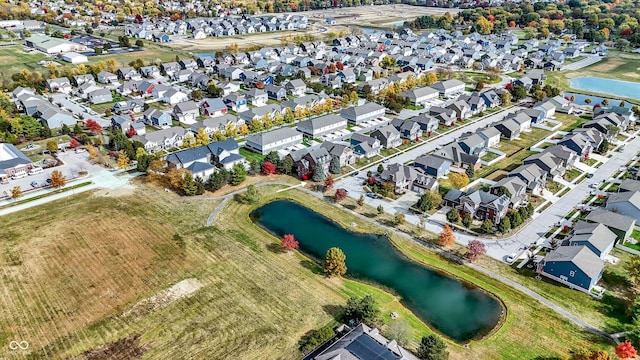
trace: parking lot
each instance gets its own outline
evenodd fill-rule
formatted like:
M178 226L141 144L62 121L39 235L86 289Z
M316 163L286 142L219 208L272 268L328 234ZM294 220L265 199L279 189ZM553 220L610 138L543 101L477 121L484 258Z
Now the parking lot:
M10 179L8 184L0 184L0 196L4 197L6 194L10 194L12 188L19 185L23 193L32 190L40 189L49 185L45 181L50 178L51 174L54 170L59 170L66 178L69 181L80 176L81 172L93 173L104 169L104 167L90 163L87 152L79 153L70 150L58 154L58 158L63 164L46 169L40 173L35 175L30 175L20 179L14 180ZM30 185L35 182L35 186Z

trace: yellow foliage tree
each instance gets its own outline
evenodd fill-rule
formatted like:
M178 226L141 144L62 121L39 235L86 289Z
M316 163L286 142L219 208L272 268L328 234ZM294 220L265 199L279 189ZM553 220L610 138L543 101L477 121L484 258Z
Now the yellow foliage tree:
M459 189L469 184L469 179L466 173L450 173L448 176L452 186L455 188Z
M210 139L208 135L205 133L204 128L200 128L195 136L196 138L196 146L208 145L210 143Z
M129 167L130 161L130 160L126 152L122 150L118 152L117 163L117 165L119 169L125 169Z
M225 125L225 129L224 131L226 136L230 138L234 138L238 136L238 130L236 126L234 124L230 123Z
M249 129L247 125L248 124L242 124L239 129L239 134L243 136L245 136L249 134Z

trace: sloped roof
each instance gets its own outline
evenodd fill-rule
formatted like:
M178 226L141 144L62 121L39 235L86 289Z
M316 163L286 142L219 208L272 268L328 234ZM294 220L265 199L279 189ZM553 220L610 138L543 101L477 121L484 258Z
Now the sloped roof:
M635 219L621 214L616 213L603 209L596 209L589 214L586 218L587 221L601 223L612 228L626 231L632 227L635 223Z
M553 250L547 254L544 260L546 262L545 267L549 265L548 262L572 262L577 268L581 270L592 279L598 276L602 271L604 267L604 262L595 253L585 246L561 246L554 250Z

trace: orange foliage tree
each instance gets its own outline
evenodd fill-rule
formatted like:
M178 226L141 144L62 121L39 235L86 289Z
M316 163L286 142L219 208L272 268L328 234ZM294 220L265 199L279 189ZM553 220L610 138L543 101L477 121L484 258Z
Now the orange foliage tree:
M452 246L455 242L455 236L451 228L447 225L446 224L443 228L443 229L438 238L438 244L443 247L447 247Z

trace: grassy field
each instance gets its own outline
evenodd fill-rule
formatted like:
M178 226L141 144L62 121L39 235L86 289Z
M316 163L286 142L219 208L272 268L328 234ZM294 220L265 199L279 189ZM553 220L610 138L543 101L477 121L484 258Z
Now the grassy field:
M0 73L3 77L5 76L10 77L11 74L19 72L26 68L31 71L37 70L40 71L46 71L46 68L38 64L39 61L46 60L51 60L51 58L39 52L28 52L24 51L25 46L20 45L16 45L18 46L4 47L3 46L0 52Z
M112 357L126 350L151 359L177 358L187 353L195 357L218 359L233 353L240 359L298 358L297 341L306 331L334 321L348 296L372 293L381 305L383 315L394 311L411 324L413 331L410 347L414 347L418 338L429 332L428 328L402 306L397 297L368 285L345 279L327 279L320 275L319 266L297 253L282 254L271 251L275 239L251 223L246 214L253 208L231 200L210 229L201 227L219 200L184 199L147 185L138 185L135 190L86 193L0 219L4 240L1 244L0 269L3 273L0 344L4 346L14 338L30 341L30 358L56 358L73 356L93 348L93 354L109 351ZM477 273L469 268L451 263L414 243L394 235L392 240L404 252L413 258L478 284L499 296L509 308L505 324L490 338L472 343L469 350L451 343L452 359L481 358L531 359L539 355L566 354L570 348L588 347L599 341L569 324L552 312L508 287ZM142 311L135 316L122 315L135 304L186 278L196 278L204 287L192 295L159 308ZM289 197L308 205L346 226L354 221L363 232L383 230L300 191L275 194L275 186L262 189L264 201L277 197Z

